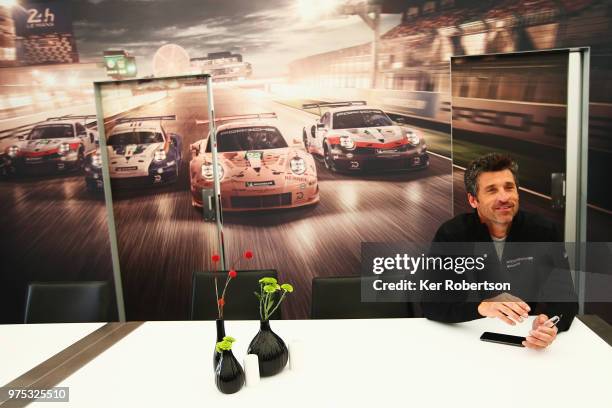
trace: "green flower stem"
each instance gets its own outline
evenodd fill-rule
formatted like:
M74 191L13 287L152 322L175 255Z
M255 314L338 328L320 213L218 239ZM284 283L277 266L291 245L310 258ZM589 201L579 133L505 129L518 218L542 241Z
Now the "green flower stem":
M270 316L271 316L270 311L274 304L274 296L275 292L273 292L268 294L268 303L266 309L266 320L269 320Z
M262 302L263 296L263 284L260 284L260 290L259 307L259 313L262 320L265 320L263 315L262 312L262 306L263 300Z
M268 313L270 309L272 300L272 293L270 293L266 292L265 297L264 313L265 317L264 319L266 322L269 318L269 313Z
M282 302L284 298L286 293L288 292L284 291L276 305L273 310L269 313L270 316L274 314L274 313L278 308Z

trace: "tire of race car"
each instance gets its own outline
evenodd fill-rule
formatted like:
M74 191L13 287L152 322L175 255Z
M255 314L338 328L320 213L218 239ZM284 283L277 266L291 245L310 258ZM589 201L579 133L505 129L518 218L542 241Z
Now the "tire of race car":
M308 142L308 138L307 133L304 127L303 132L303 140L304 146L307 152L309 149Z
M83 147L80 147L79 150L77 160L77 162L75 166L75 170L82 170L84 166L85 162L84 151Z
M331 150L326 141L324 143L324 163L326 168L331 171L335 172L337 171L334 160L331 156L330 151Z
M95 183L90 182L86 181L86 190L91 193L94 193L98 192L97 187L96 189Z

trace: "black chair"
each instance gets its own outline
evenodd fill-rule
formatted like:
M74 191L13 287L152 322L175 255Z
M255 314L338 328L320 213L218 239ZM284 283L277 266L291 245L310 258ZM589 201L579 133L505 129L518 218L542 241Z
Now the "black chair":
M361 276L345 276L341 277L313 277L312 284L311 319L355 319L378 318L397 318L414 317L412 306L410 302L361 302Z
M259 291L260 286L259 280L264 277L272 277L278 279L277 270L240 270L236 278L230 283L226 293L226 302L224 308L224 320L260 320L259 307L259 301L253 293ZM215 297L215 285L214 281L215 273L218 277L219 297L226 282L227 272L195 272L193 276L192 291L191 320L214 320L218 318L217 307L217 301ZM271 319L281 319L280 306L273 315Z
M109 322L110 300L110 287L107 281L89 281L87 282L73 282L49 283L35 282L28 285L25 315L24 323L72 323L95 322Z

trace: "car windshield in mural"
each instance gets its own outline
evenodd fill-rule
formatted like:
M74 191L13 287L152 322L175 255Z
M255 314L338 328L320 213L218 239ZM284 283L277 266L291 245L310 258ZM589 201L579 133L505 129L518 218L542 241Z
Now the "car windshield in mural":
M359 128L366 127L392 126L393 122L380 110L358 110L356 111L351 111L334 113L333 118L333 128L336 129Z
M284 148L288 146L278 129L270 127L266 128L256 127L250 128L240 128L222 131L217 134L218 140L218 151L222 152L260 150ZM210 152L210 143L207 147L207 152Z
M124 133L114 134L110 136L108 141L108 145L114 146L118 146L136 144L144 144L159 143L163 143L164 139L162 134L157 132L145 132L133 130L132 132Z
M50 125L46 126L39 126L33 129L29 136L27 140L53 139L62 138L70 138L74 136L74 132L71 125Z

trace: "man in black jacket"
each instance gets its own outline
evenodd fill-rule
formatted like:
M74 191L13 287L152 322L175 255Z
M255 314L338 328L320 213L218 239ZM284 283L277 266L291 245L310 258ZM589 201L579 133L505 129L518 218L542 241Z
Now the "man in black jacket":
M559 330L563 331L569 328L578 308L565 252L560 250L560 244L543 245L554 250L542 252L542 246L534 244L520 246L519 242L542 243L563 242L553 223L539 216L519 210L517 164L509 157L497 154L489 154L472 162L466 170L464 177L468 201L475 212L459 215L443 224L438 230L434 238L434 246L449 242L458 243L486 243L477 245L492 248L485 271L478 275L479 281L492 276L517 282L515 293L499 293L489 298L477 297L478 302L450 297L448 302L424 302L422 306L425 316L430 319L445 322L458 322L472 320L483 317L496 317L511 325L521 322L529 313L537 315L523 345L529 348L545 348L553 342ZM556 281L560 281L566 295L561 302L554 295L544 298L535 295L548 281L554 268ZM553 328L547 320L554 315L563 316L557 326Z

